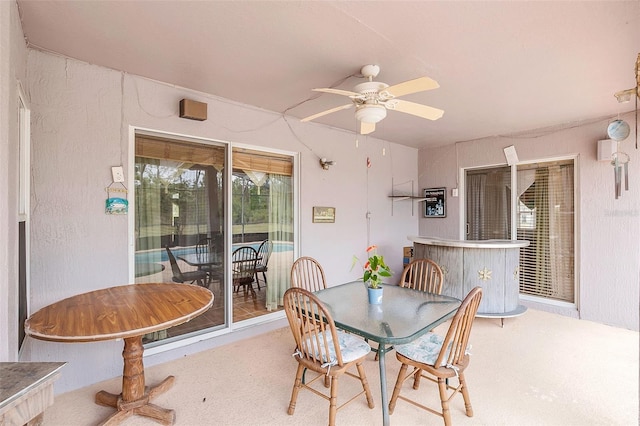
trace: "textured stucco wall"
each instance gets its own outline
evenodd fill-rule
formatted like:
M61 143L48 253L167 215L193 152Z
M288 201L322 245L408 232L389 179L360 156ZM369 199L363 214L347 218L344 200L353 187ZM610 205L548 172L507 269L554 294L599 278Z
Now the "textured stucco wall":
M128 282L128 250L130 239L127 216L109 216L104 214L105 187L111 182L111 166L123 164L127 180L131 177L131 153L130 126L257 147L266 147L300 154L300 254L315 256L322 262L331 285L359 276L358 270L350 271L352 254L364 255L367 242L366 207L371 211L371 238L388 258L393 269L399 273L402 265L402 247L408 244L405 236L417 233L418 215L411 216L410 204L395 203L392 216L391 194L392 182L417 181L417 150L369 137L356 148L353 134L284 118L280 115L207 95L38 51L28 50L28 78L32 100L33 185L32 190L32 276L31 301L33 310L74 294ZM30 338L25 348L25 360L60 360L69 362L56 386L56 392L62 392L122 374L121 342L65 344L38 341ZM145 364L150 365L227 342L234 337L226 336L144 358ZM178 118L178 105L182 97L208 103L208 120L202 122ZM335 224L312 224L311 219L312 206L335 206L337 211ZM327 171L320 169L318 156L334 160L338 163ZM265 330L272 324L237 333L238 339ZM366 169L366 157L371 157L372 168Z
M579 289L578 312L536 304L534 307L634 330L639 329L640 229L640 156L635 146L633 134L620 144L619 150L630 154L629 173L630 189L617 201L614 196L613 168L609 163L596 161L597 141L605 138L609 119L605 118L597 121L545 130L516 138L498 137L460 143L455 146L423 150L419 153L419 165L421 172L421 187L439 186L456 187L456 167L461 168L500 165L506 165L503 148L514 144L520 161L524 162L578 154L576 173L578 177L578 239L576 248L578 265L577 282ZM458 238L462 228L460 198L448 197L449 214L446 219L420 219L419 227L421 235ZM634 114L628 113L620 116L629 123L634 123Z
M1 230L0 247L0 300L2 304L0 311L0 361L16 361L18 356L18 190L19 151L18 100L18 81L23 81L25 77L26 61L26 49L16 3L12 1L1 1L0 6L0 173L0 226Z

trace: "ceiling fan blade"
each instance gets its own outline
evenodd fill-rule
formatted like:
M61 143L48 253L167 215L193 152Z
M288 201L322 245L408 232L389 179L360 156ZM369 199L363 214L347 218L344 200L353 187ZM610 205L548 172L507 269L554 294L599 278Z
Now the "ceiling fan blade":
M364 135L369 134L375 131L375 123L368 123L361 121L360 124L361 122L360 134Z
M387 93L391 95L391 97L399 97L405 95L438 88L439 84L434 80L428 77L421 77L416 79L407 81L390 86L380 92L383 93Z
M408 101L393 99L393 100L385 102L385 107L388 109L406 113L431 120L436 120L442 117L444 111L440 109Z
M344 96L360 96L360 94L356 92L346 90L330 88L314 88L316 89L312 89L312 91L328 93L336 94Z
M307 122L331 113L350 108L355 104L351 103L349 104L343 105L338 107L327 110L307 117L302 119L301 118L301 122Z

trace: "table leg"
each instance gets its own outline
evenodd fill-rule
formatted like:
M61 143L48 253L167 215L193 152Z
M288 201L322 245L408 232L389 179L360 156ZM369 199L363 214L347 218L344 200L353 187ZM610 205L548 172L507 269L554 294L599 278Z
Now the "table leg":
M380 343L378 347L378 357L380 374L381 394L382 405L383 421L383 426L389 426L390 422L389 413L388 400L386 378L385 356L387 348L385 344Z
M151 399L171 388L175 380L174 376L169 376L159 384L151 388L145 387L142 336L136 336L124 339L124 349L122 354L124 362L122 388L122 393L118 395L103 391L98 392L95 397L96 404L117 408L116 412L102 423L102 425L115 425L119 424L128 417L135 414L152 418L166 425L173 425L175 421L175 410L166 409L150 403Z

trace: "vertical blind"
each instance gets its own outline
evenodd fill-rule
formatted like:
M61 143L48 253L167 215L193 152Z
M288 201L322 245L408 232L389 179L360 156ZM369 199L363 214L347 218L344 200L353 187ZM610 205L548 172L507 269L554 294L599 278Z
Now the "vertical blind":
M504 239L511 239L510 215L511 205L510 201L511 195L511 174L510 167L495 168L478 170L469 170L466 174L466 192L467 206L466 210L467 234L466 239L471 240Z
M574 171L573 160L518 166L519 197L517 205L518 239L530 241L530 246L520 249L520 293L573 303L575 302L574 280L575 276L574 217Z

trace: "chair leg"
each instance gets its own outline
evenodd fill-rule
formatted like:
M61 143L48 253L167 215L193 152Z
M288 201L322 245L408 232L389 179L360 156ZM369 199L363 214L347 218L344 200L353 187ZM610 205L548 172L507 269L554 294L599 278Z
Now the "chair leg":
M329 415L329 426L335 426L336 415L337 411L337 404L338 382L338 378L339 377L335 376L331 378L330 400Z
M404 377L407 371L408 365L403 363L401 366L395 386L392 395L391 399L389 403L389 414L393 414L397 400L400 393L401 388L404 381Z
M450 414L448 396L447 389L447 385L444 378L438 377L438 386L441 402L442 411L442 415L444 419L445 426L451 426L451 418Z
M373 409L375 407L371 393L370 389L365 373L364 369L361 362L355 364L363 387L369 408Z
M302 379L303 373L305 369L300 363L297 369L296 376L293 387L292 392L290 403L288 409L288 414L293 415L295 410L297 398L302 385Z
M256 270L254 277L254 279L257 285L258 289L259 290L260 290L260 286L258 273Z
M414 380L413 389L415 389L415 390L419 389L420 382L422 375L422 370L418 369L415 373L414 376Z
M472 406L470 400L468 389L464 373L461 372L459 375L459 379L461 387L461 391L464 399L466 415L469 417L473 417L473 411Z

